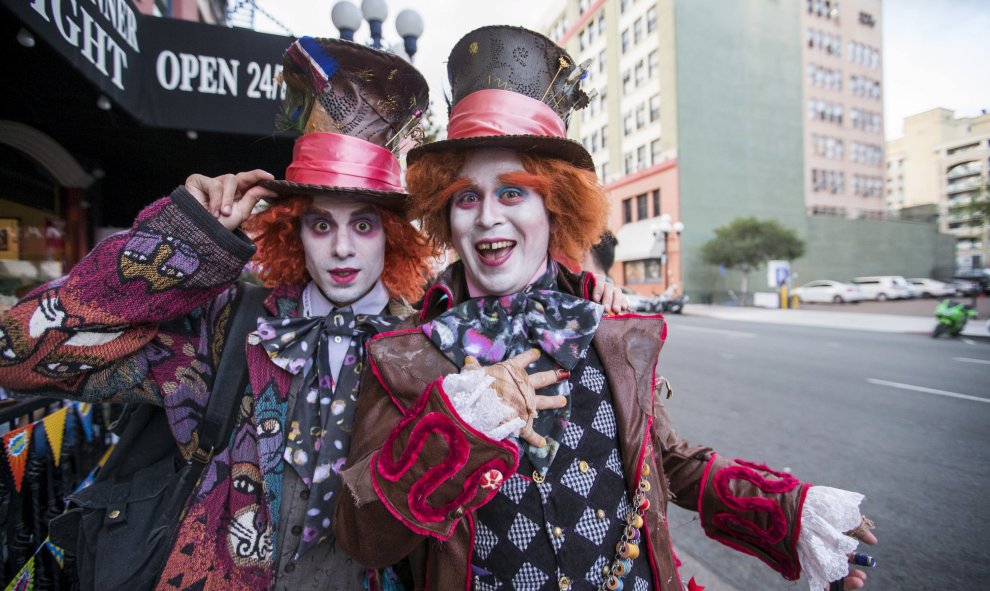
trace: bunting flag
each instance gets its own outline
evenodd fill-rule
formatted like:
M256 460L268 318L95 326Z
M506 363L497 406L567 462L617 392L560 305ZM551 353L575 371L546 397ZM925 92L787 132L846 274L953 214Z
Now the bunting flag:
M69 407L66 406L53 413L51 413L43 419L44 427L51 450L55 465L59 466L66 420Z
M54 558L58 564L60 568L64 568L64 550L51 542L50 538L46 538L44 545L51 553Z
M18 573L16 577L6 587L5 591L33 591L35 580L35 558L33 555Z
M16 491L20 493L26 461L28 457L29 445L34 424L29 424L25 426L9 432L3 435L4 450L13 475Z
M92 442L93 438L93 406L89 403L74 401L74 405L83 430L84 436L87 442Z

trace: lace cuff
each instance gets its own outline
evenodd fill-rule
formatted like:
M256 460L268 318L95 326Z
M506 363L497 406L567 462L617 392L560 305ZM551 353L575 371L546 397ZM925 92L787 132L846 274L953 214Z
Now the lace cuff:
M830 581L837 580L849 574L848 553L856 549L859 541L842 533L852 529L860 523L861 517L859 506L864 498L863 494L822 486L812 486L808 490L801 517L801 529L797 546L797 550L803 572L812 591L819 591L827 587Z
M458 374L450 374L444 378L443 388L458 415L472 427L495 441L501 440L511 435L516 435L525 424L521 417L516 416L510 420L515 414L514 410L501 402L491 385L495 379L480 370L473 370Z

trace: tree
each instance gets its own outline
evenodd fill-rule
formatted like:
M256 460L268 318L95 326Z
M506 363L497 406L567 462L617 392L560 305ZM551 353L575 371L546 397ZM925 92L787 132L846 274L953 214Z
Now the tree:
M741 289L744 295L748 292L748 274L754 269L770 260L793 260L803 255L805 248L803 241L799 239L793 231L774 220L760 221L754 217L734 219L729 225L714 229L715 237L703 246L701 252L702 260L708 264L723 266L728 269L737 269L743 273Z

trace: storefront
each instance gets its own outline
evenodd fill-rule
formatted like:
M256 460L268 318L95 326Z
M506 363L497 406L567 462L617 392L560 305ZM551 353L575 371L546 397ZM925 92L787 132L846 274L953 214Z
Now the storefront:
M0 95L0 294L19 294L33 285L60 275L88 252L93 242L109 231L128 226L142 207L174 188L193 172L213 175L261 167L280 176L291 159L292 136L273 133L282 88L276 83L282 52L292 39L253 31L142 15L128 1L0 0L0 48L4 56L4 90Z

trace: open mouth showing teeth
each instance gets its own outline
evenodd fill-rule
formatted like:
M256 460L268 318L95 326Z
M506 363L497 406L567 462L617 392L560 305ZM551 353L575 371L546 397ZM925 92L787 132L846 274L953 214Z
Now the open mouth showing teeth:
M475 248L484 259L498 259L508 254L511 249L516 245L516 241L506 240L501 241L478 243Z

